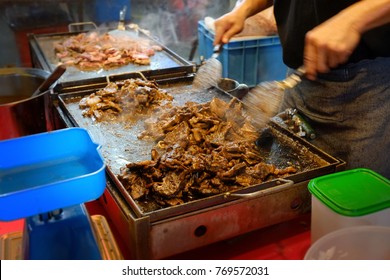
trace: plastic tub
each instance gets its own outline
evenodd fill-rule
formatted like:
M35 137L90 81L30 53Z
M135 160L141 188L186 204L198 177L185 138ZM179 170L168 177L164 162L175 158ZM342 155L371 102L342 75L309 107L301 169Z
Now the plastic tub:
M98 151L99 145L93 142L88 132L81 128L69 128L60 130L0 141L0 220L8 221L31 216L82 203L99 198L104 191L106 185L105 168L104 160Z
M322 237L313 244L306 253L304 259L307 260L390 260L390 227L374 226L358 226L356 227L349 227L332 232Z
M312 194L311 239L312 243L328 233L346 227L367 225L390 226L390 181L384 177L371 170L362 168L350 170L331 174L316 178L310 181L308 185L309 190Z

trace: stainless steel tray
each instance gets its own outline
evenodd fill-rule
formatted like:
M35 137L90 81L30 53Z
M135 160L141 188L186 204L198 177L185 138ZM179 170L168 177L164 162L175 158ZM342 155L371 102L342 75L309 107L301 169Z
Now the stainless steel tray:
M142 65L130 64L120 67L107 70L86 71L82 71L74 67L69 67L64 75L60 78L59 83L63 85L63 87L67 87L69 83L73 84L77 83L82 84L84 80L128 73L153 71L156 70L169 69L174 72L179 72L187 74L196 72L196 66L187 61L165 46L164 46L155 39L140 31L128 30L123 31L119 30L106 31L112 33L116 33L123 32L134 36L138 36L143 39L148 39L163 49L157 52L151 58L151 65ZM38 34L29 34L29 41L32 57L34 67L43 69L52 72L58 64L58 61L54 52L54 45L55 43L70 37L82 33L80 32L70 32L66 33Z
M143 122L147 116L141 117L133 124L117 122L95 122L91 119L83 117L77 101L97 89L90 89L86 91L78 91L59 94L59 105L70 121L69 126L79 126L88 129L96 142L102 145L101 152L106 161L108 172L111 176L116 186L135 213L137 217L147 217L152 221L156 221L195 211L250 196L262 195L264 190L275 187L291 187L295 183L300 182L335 171L340 161L313 146L308 142L294 135L274 122L271 127L275 140L273 147L270 154L269 162L279 166L289 160L298 161L302 163L306 162L299 172L286 178L290 181L280 180L275 180L240 190L233 194L222 194L197 200L180 205L161 209L146 213L132 198L117 178L121 168L130 162L135 162L150 159L150 152L155 143L151 141L138 140L137 136L144 130ZM174 79L168 79L161 81L160 85L174 97L174 103L181 106L188 100L204 103L215 97L228 101L233 97L226 93L215 88L211 88L204 91L195 91L192 87L192 77L178 77ZM316 163L315 168L310 164Z

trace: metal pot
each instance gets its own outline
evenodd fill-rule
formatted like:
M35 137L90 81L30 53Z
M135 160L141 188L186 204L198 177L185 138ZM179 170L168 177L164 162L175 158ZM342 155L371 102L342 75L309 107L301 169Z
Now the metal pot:
M48 71L32 68L0 68L0 140L18 137L47 131L52 129L50 90L34 96L31 96L34 92L50 74Z

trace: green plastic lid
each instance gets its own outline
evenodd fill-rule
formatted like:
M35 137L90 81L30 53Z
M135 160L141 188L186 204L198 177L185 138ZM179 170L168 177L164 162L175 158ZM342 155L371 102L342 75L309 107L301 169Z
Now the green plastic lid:
M346 216L361 216L377 212L390 207L390 181L384 177L371 170L362 168L334 173L313 179L309 182L308 187L309 191L319 200L337 213Z

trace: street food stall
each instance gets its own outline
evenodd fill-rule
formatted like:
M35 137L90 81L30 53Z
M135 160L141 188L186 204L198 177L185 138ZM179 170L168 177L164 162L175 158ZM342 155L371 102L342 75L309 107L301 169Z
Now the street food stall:
M200 64L189 60L176 52L138 25L121 22L114 28L92 26L87 30L75 31L70 23L68 31L41 34L29 33L28 40L32 68L45 72L44 79L60 65L66 65L66 70L50 88L39 96L45 96L45 127L39 131L18 131L19 134L9 134L15 125L10 122L2 122L1 130L7 131L0 144L4 149L22 139L27 142L20 145L31 150L41 149L41 153L58 152L60 157L73 146L83 146L80 139L66 133L87 132L90 152L99 146L95 160L101 157L103 161L98 167L105 174L94 181L85 181L77 185L89 194L79 197L77 192L67 194L64 188L57 193L63 182L55 180L53 190L49 191L41 180L22 189L21 193L27 193L23 201L31 200L43 206L38 197L55 198L49 207L26 208L13 216L13 211L1 219L2 257L6 259L34 258L127 259L302 259L310 244L310 223L311 195L307 186L312 179L344 170L346 163L311 144L309 131L303 122L291 125L299 116L293 110L280 113L267 123L267 141L258 141L259 133L252 125L253 117L246 114L247 105L232 91L227 92L216 85L209 87L193 86ZM92 246L83 250L92 254L81 255L76 253L81 247L77 235L72 253L56 255L56 246L48 247L48 251L37 255L36 248L47 235L45 242L58 240L58 230L70 225L80 224L81 237L90 236ZM5 189L1 199L9 199L16 207L20 200L14 200L15 192ZM14 170L3 172L11 183L14 179L6 174L21 171L17 164ZM0 105L0 113L5 115L10 106L6 103ZM76 162L68 162L65 173L75 168ZM36 176L47 177L47 172L40 171ZM24 122L22 118L14 117L14 122ZM35 146L37 137L43 141ZM56 157L56 163L66 161ZM71 197L70 201L57 196ZM78 174L75 179L86 176ZM31 153L32 158L40 155ZM30 188L38 192L29 192Z

